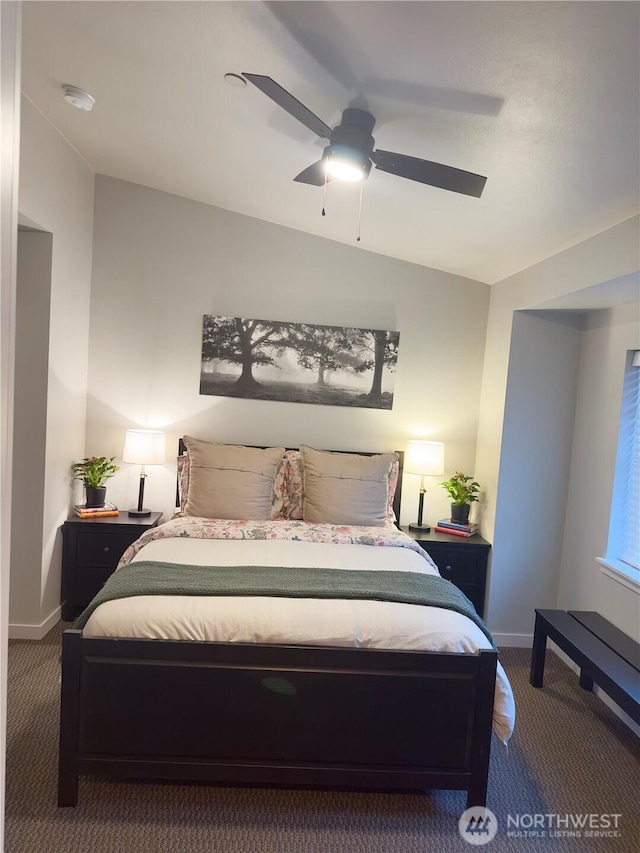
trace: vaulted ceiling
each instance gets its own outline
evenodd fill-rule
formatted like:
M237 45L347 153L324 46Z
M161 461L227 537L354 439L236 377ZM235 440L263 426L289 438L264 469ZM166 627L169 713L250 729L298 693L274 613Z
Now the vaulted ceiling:
M635 2L155 2L54 2L23 3L23 91L96 171L397 258L494 283L639 212L639 5ZM319 158L326 143L253 86L235 87L225 81L225 73L269 75L332 128L348 105L366 109L376 117L375 146L488 176L480 199L421 184L374 169L363 187L361 241L356 244L360 199L359 185L331 182L326 189L326 216L321 216L325 190L293 181L294 176ZM62 84L76 85L92 93L97 103L90 113L72 108L62 98Z

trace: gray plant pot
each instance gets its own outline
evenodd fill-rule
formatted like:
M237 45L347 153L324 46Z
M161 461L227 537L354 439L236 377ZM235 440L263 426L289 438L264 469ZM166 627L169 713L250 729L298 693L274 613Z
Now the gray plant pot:
M94 488L85 487L86 497L86 504L87 508L96 508L104 506L106 495L106 487Z
M451 520L458 523L467 524L469 519L470 504L464 504L460 505L456 504L451 504Z

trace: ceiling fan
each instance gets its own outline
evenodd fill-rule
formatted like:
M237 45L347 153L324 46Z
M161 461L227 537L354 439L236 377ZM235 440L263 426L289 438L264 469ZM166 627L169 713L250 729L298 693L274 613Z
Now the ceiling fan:
M341 123L332 129L270 77L243 72L243 76L276 103L318 136L329 140L321 159L305 169L295 177L295 181L320 187L332 178L349 181L364 180L369 174L373 164L382 171L443 189L480 198L487 179L480 175L423 159L373 148L375 141L371 134L375 125L375 117L364 110L349 107L343 111Z

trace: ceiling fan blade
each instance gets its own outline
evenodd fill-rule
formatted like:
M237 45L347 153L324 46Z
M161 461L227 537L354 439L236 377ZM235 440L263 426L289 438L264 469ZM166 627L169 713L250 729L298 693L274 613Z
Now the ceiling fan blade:
M482 194L487 178L480 175L433 162L409 156L381 150L376 150L369 156L380 170L412 180L447 190L480 198Z
M243 76L258 88L276 103L318 136L329 139L333 130L299 101L271 78L266 76L243 72Z
M316 186L321 186L325 184L325 178L327 182L331 180L330 176L326 175L326 171L324 167L325 163L324 159L321 159L305 169L294 178L294 181L308 184Z

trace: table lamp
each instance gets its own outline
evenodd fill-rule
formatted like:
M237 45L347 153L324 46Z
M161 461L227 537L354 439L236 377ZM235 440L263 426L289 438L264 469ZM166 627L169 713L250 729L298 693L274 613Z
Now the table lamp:
M430 532L430 526L423 523L423 513L425 488L424 477L429 476L442 475L444 471L444 444L440 442L416 440L410 440L407 445L407 449L404 462L404 467L407 473L419 474L421 477L418 516L417 523L408 525L410 530L421 532Z
M151 515L151 510L143 508L144 488L146 475L145 470L145 465L157 465L165 463L165 433L160 431L141 429L129 429L126 434L125 445L123 455L123 462L142 465L141 469L138 504L137 509L130 509L127 513L131 516L143 517Z

